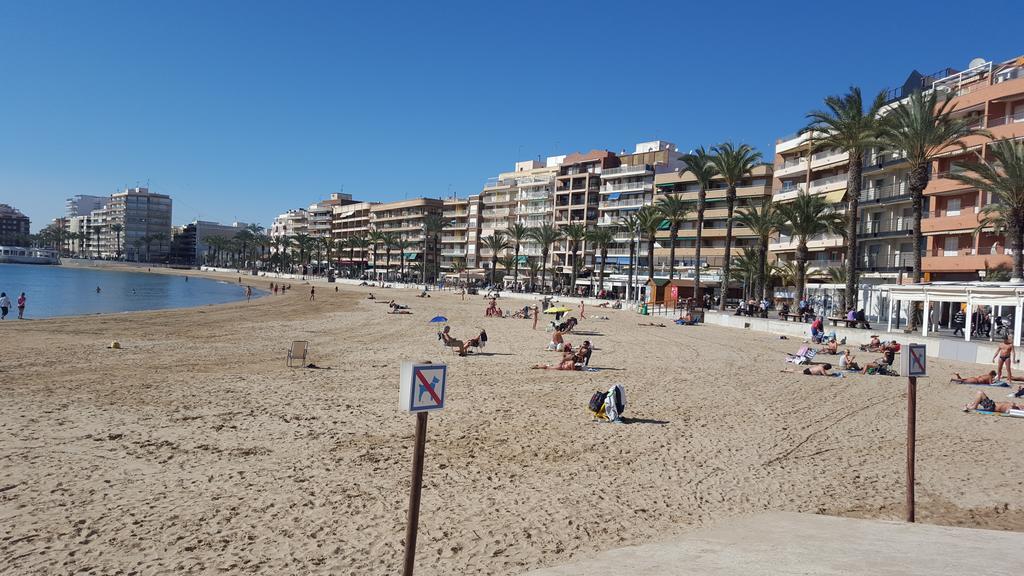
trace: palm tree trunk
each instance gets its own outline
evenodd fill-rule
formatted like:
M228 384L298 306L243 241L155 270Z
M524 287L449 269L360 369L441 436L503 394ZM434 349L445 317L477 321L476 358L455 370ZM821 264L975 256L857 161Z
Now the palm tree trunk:
M599 271L599 291L603 291L603 286L605 267L605 263L607 256L608 249L605 246L601 251L601 263Z
M496 285L496 274L497 256L497 252L493 252L491 260L491 283L492 287Z
M577 253L578 247L573 243L571 252L570 253L572 257L571 270L571 281L569 289L571 295L575 289L576 282L577 276L577 271L578 255Z
M627 291L627 295L634 290L633 282L634 276L634 267L636 247L636 239L631 237L629 245L629 265Z
M649 253L648 257L649 261L648 272L648 281L649 283L653 282L654 274L654 257L653 250L654 252L655 239L652 235L648 240L648 249Z
M675 262L676 238L678 230L678 224L674 223L670 228L670 267L670 273L669 278L674 280Z
M760 239L761 243L761 249L759 255L760 294L763 299L768 299L769 287L768 260L768 237L766 236Z
M518 279L519 261L520 244L516 241L514 255L515 259L514 272L513 291L517 291L516 287Z
M1022 254L1021 249L1024 244L1024 228L1020 224L1021 220L1019 214L1011 214L1007 234L1009 239L1010 247L1013 251L1013 267L1011 281L1020 281L1024 272L1024 254Z
M733 219L733 215L736 196L736 191L734 186L729 186L727 190L727 229L724 256L725 260L723 266L721 285L721 296L719 304L719 311L725 311L728 290L732 241Z
M913 279L915 283L920 283L922 279L922 267L923 237L921 229L921 223L923 212L923 191L927 184L928 176L927 165L913 167L909 175L908 182L908 188L912 197L913 215L912 223L914 247L913 270Z
M848 199L847 204L845 267L846 276L843 311L856 307L858 298L857 289L857 237L859 198L861 190L862 168L862 151L852 149L849 153L850 161L848 169L847 188Z
M548 260L549 252L546 248L542 252L542 288L541 292L543 292L545 288L546 284L546 264Z
M806 265L809 255L806 241L800 238L797 251L797 271L796 286L797 290L796 301L799 302L804 299L805 285L805 279Z
M701 186L698 192L697 219L697 230L696 235L694 281L694 297L699 306L703 307L703 300L701 294L701 249L703 228L704 216L706 205L706 190Z

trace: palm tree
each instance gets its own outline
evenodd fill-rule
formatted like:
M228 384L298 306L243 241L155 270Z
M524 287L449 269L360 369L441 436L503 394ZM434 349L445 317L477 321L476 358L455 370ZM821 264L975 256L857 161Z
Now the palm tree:
M668 194L658 200L656 206L662 217L669 225L670 236L669 240L670 244L670 255L669 278L674 279L675 260L675 254L678 231L682 223L684 223L689 216L691 211L689 203L685 202L680 195L672 194Z
M436 283L440 273L440 237L447 222L442 215L437 213L425 215L423 222L424 244L424 258L426 258L432 244L433 259L434 265L432 282Z
M143 238L137 238L131 242L135 248L136 252L136 262L141 262L140 256L142 247L145 243Z
M571 256L572 260L571 266L571 279L569 289L571 293L575 289L579 268L579 260L577 256L581 244L585 242L587 231L586 226L580 223L573 223L563 227L563 233L568 243L568 252Z
M374 230L369 232L366 238L368 246L372 251L372 261L374 272L374 276L375 278L379 277L377 265L378 251L378 247L384 243L384 234L380 231Z
M495 287L495 273L500 251L508 249L510 245L504 232L497 230L491 235L482 239L482 246L491 252L491 285Z
M518 269L518 265L517 263L518 259L514 256L509 254L506 254L499 259L499 263L504 270L503 278L507 276L511 273L513 269Z
M950 174L951 178L989 193L994 202L983 207L980 212L978 231L984 228L991 227L995 229L995 233L1006 230L1007 244L1013 251L1013 263L1011 281L1020 283L1024 274L1024 193L1024 142L1005 139L988 144L988 150L993 158L992 162L986 159L966 165L968 172Z
M399 251L400 257L400 275L404 280L405 274L406 253L413 244L403 236L401 236L396 239L395 246ZM426 256L426 250L424 253L424 259Z
M953 117L953 99L940 99L940 91L934 90L927 94L916 92L889 111L880 121L879 140L888 149L902 151L910 168L907 185L912 198L914 250L913 267L913 278L915 283L920 282L923 245L921 221L923 210L923 192L929 179L929 168L932 160L939 153L951 147L964 148L963 138L975 132L970 126L974 120L966 116L958 118Z
M743 248L740 254L733 259L733 265L730 269L730 280L736 280L744 284L744 289L743 297L746 299L756 292L754 288L761 273L760 268L760 258L759 254L749 248Z
M736 189L739 182L751 173L752 169L760 163L762 158L762 154L746 144L735 145L729 142L713 147L714 156L710 159L718 174L722 179L727 187L726 195L727 207L727 225L724 255L724 261L722 295L719 305L719 310L724 310L726 305L732 242L733 219L736 197Z
M114 232L116 236L116 242L115 249L116 259L120 260L121 256L121 234L124 229L123 225L119 223L115 223L110 226L110 230Z
M350 252L350 258L354 263L355 259L355 254L358 249L360 256L360 270L361 274L365 274L366 268L366 252L370 244L369 239L362 237L354 236L348 238L347 241Z
M637 214L638 226L641 233L648 243L648 258L649 262L648 271L648 283L652 283L654 276L654 268L655 264L654 251L657 233L663 221L663 218L659 210L653 205L648 205L640 209Z
M784 227L788 235L798 239L797 256L796 301L803 300L806 276L806 265L809 258L808 242L812 237L827 233L844 234L843 226L845 218L835 212L832 207L823 197L810 195L803 191L793 201L776 205L785 222Z
M618 227L623 230L628 232L630 236L629 243L629 256L628 263L629 267L627 275L627 296L632 292L635 267L637 243L639 242L638 234L639 226L639 220L635 211L630 211L620 217L618 221Z
M541 275L543 292L546 285L546 266L548 262L551 246L562 239L562 231L554 226L552 223L547 222L538 227L530 228L530 238L541 246L542 262L542 270Z
M614 227L598 227L588 231L586 239L600 256L600 263L598 279L598 290L603 292L603 285L605 268L607 257L608 249L614 242L614 235L617 229Z
M95 235L96 243L96 250L97 258L101 258L100 241L102 225L96 225L92 228Z
M514 254L516 262L513 273L514 275L513 290L515 288L519 273L519 256L522 243L528 239L529 235L529 229L524 223L517 222L507 229L507 235L514 249Z
M527 262L527 269L529 276L530 292L535 292L535 281L541 270L542 266L541 262L531 258Z
M815 110L808 113L809 125L803 131L812 134L813 150L834 149L846 152L849 156L847 172L846 207L847 220L845 266L846 270L843 310L856 306L857 294L856 283L857 233L864 153L873 146L877 145L877 136L880 110L885 105L886 93L882 90L875 97L866 111L860 89L854 86L844 96L829 96L824 99L826 110Z
M791 286L796 287L796 279L799 273L797 262L792 260L787 261L779 261L772 265L771 270L771 275L779 278L781 285L785 288Z
M398 239L394 233L386 232L382 234L381 241L385 249L385 264L386 270L385 275L386 279L391 277L391 271L390 264L392 251L395 249Z
M465 259L461 258L454 258L452 264L452 271L456 274L458 279L461 281L461 274L467 270Z
M736 221L740 224L750 228L752 232L758 236L759 244L758 255L759 259L757 280L758 289L752 292L759 293L761 298L768 298L770 283L767 258L769 241L771 236L782 227L784 223L782 217L775 204L768 200L762 203L760 207L752 206L741 209L736 216Z

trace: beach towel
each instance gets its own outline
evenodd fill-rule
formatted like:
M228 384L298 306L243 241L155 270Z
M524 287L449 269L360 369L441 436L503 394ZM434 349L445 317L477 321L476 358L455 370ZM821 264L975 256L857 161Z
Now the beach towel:
M786 361L798 365L809 364L817 354L817 351L804 345L795 355L787 354L788 357Z
M963 385L979 386L994 387L1008 387L1011 385L1009 383L1003 380L997 380L990 384L971 383L965 382L961 380L952 379L950 382L954 384Z
M976 410L970 411L977 414L994 416L1013 417L1024 418L1024 410L1011 410L1007 413L1002 413L990 411Z

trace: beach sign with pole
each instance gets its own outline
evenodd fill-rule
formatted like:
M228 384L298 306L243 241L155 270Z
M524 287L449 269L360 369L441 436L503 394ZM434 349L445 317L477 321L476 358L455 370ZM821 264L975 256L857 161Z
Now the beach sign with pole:
M900 373L908 378L907 391L907 421L905 517L907 522L915 522L915 467L916 445L916 403L917 377L927 377L926 368L926 346L922 344L911 343L901 350Z
M400 373L400 409L417 415L414 443L412 478L408 512L403 576L413 576L421 493L427 419L430 411L443 409L446 389L447 366L443 364L402 362Z

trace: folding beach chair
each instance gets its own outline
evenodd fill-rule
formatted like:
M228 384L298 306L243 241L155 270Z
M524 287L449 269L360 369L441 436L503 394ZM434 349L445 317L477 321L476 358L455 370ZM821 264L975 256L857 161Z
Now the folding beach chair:
M815 357L817 351L807 346L803 346L795 355L787 353L787 362L798 365L807 364Z
M287 355L287 366L292 368L292 361L297 359L300 363L300 367L305 364L308 355L309 341L293 341Z

